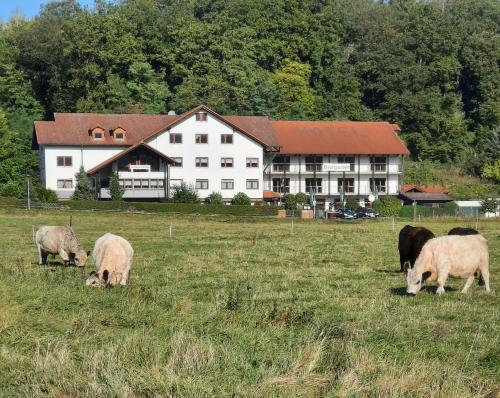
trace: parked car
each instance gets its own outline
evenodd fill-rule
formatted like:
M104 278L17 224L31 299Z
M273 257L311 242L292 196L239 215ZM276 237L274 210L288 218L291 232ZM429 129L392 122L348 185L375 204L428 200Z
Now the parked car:
M353 219L357 218L356 214L351 210L349 209L343 208L336 210L336 217L344 219Z
M374 218L379 216L380 214L374 210L375 209L364 207L360 207L362 208L358 208L356 214L358 218Z

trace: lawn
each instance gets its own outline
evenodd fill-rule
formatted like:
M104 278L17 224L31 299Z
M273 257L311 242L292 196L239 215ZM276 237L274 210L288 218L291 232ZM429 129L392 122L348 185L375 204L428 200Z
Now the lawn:
M398 271L397 234L405 222L376 221L356 223L304 222L262 218L207 217L12 210L0 209L0 396L105 397L498 397L500 385L499 300L500 221L479 221L479 230L490 242L491 295L475 283L467 295L460 294L463 280L449 280L447 292L441 297L434 296L435 284L411 298L404 295L406 280ZM136 252L127 288L101 289L85 287L85 279L94 266L90 259L84 269L59 266L37 266L31 225L67 225L71 213L75 230L86 249L91 249L96 238L109 231L129 239ZM422 220L422 224L441 236L454 226L476 226L466 221ZM169 223L173 224L173 238L168 237Z

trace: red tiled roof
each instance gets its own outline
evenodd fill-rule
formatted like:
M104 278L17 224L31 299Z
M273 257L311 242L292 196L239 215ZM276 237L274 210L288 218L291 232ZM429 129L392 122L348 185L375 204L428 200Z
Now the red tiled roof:
M400 196L408 199L414 201L452 201L453 199L445 193L431 192L400 192Z
M406 155L410 153L395 131L400 128L385 122L362 122L340 121L271 121L272 127L277 140L281 146L280 152L287 154L384 154L399 154Z
M181 115L108 114L78 113L54 113L54 121L37 121L34 125L33 148L40 144L68 145L129 146L148 139L170 128L198 110L205 110L262 145L271 148L281 147L280 152L288 154L409 154L408 150L395 132L400 130L398 125L382 122L304 121L275 121L263 116L225 116L219 115L206 106L201 105ZM97 126L102 127L105 132L103 140L94 141L88 131ZM124 141L116 141L108 132L118 127L123 128L126 132Z
M281 194L280 194L276 192L264 190L263 193L263 199L266 200L272 200L281 198Z
M420 185L409 184L405 184L401 190L400 192L405 193L412 191L414 191L424 193L442 193L447 194L448 190L443 188L431 187L424 186Z

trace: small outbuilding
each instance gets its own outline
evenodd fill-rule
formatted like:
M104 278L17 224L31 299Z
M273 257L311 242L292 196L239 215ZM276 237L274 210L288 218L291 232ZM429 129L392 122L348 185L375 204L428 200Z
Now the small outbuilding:
M410 205L414 204L437 208L442 207L445 203L454 201L448 194L448 191L442 188L438 188L414 185L405 185L399 192L398 197L402 200L404 205Z

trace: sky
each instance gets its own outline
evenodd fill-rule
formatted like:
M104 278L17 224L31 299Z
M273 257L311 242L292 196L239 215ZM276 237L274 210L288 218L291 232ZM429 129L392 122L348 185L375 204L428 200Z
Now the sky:
M27 18L31 18L39 13L40 5L44 4L49 2L51 0L0 0L0 21L7 22L10 17L14 14L19 12ZM91 6L94 4L94 0L78 0L82 6Z

